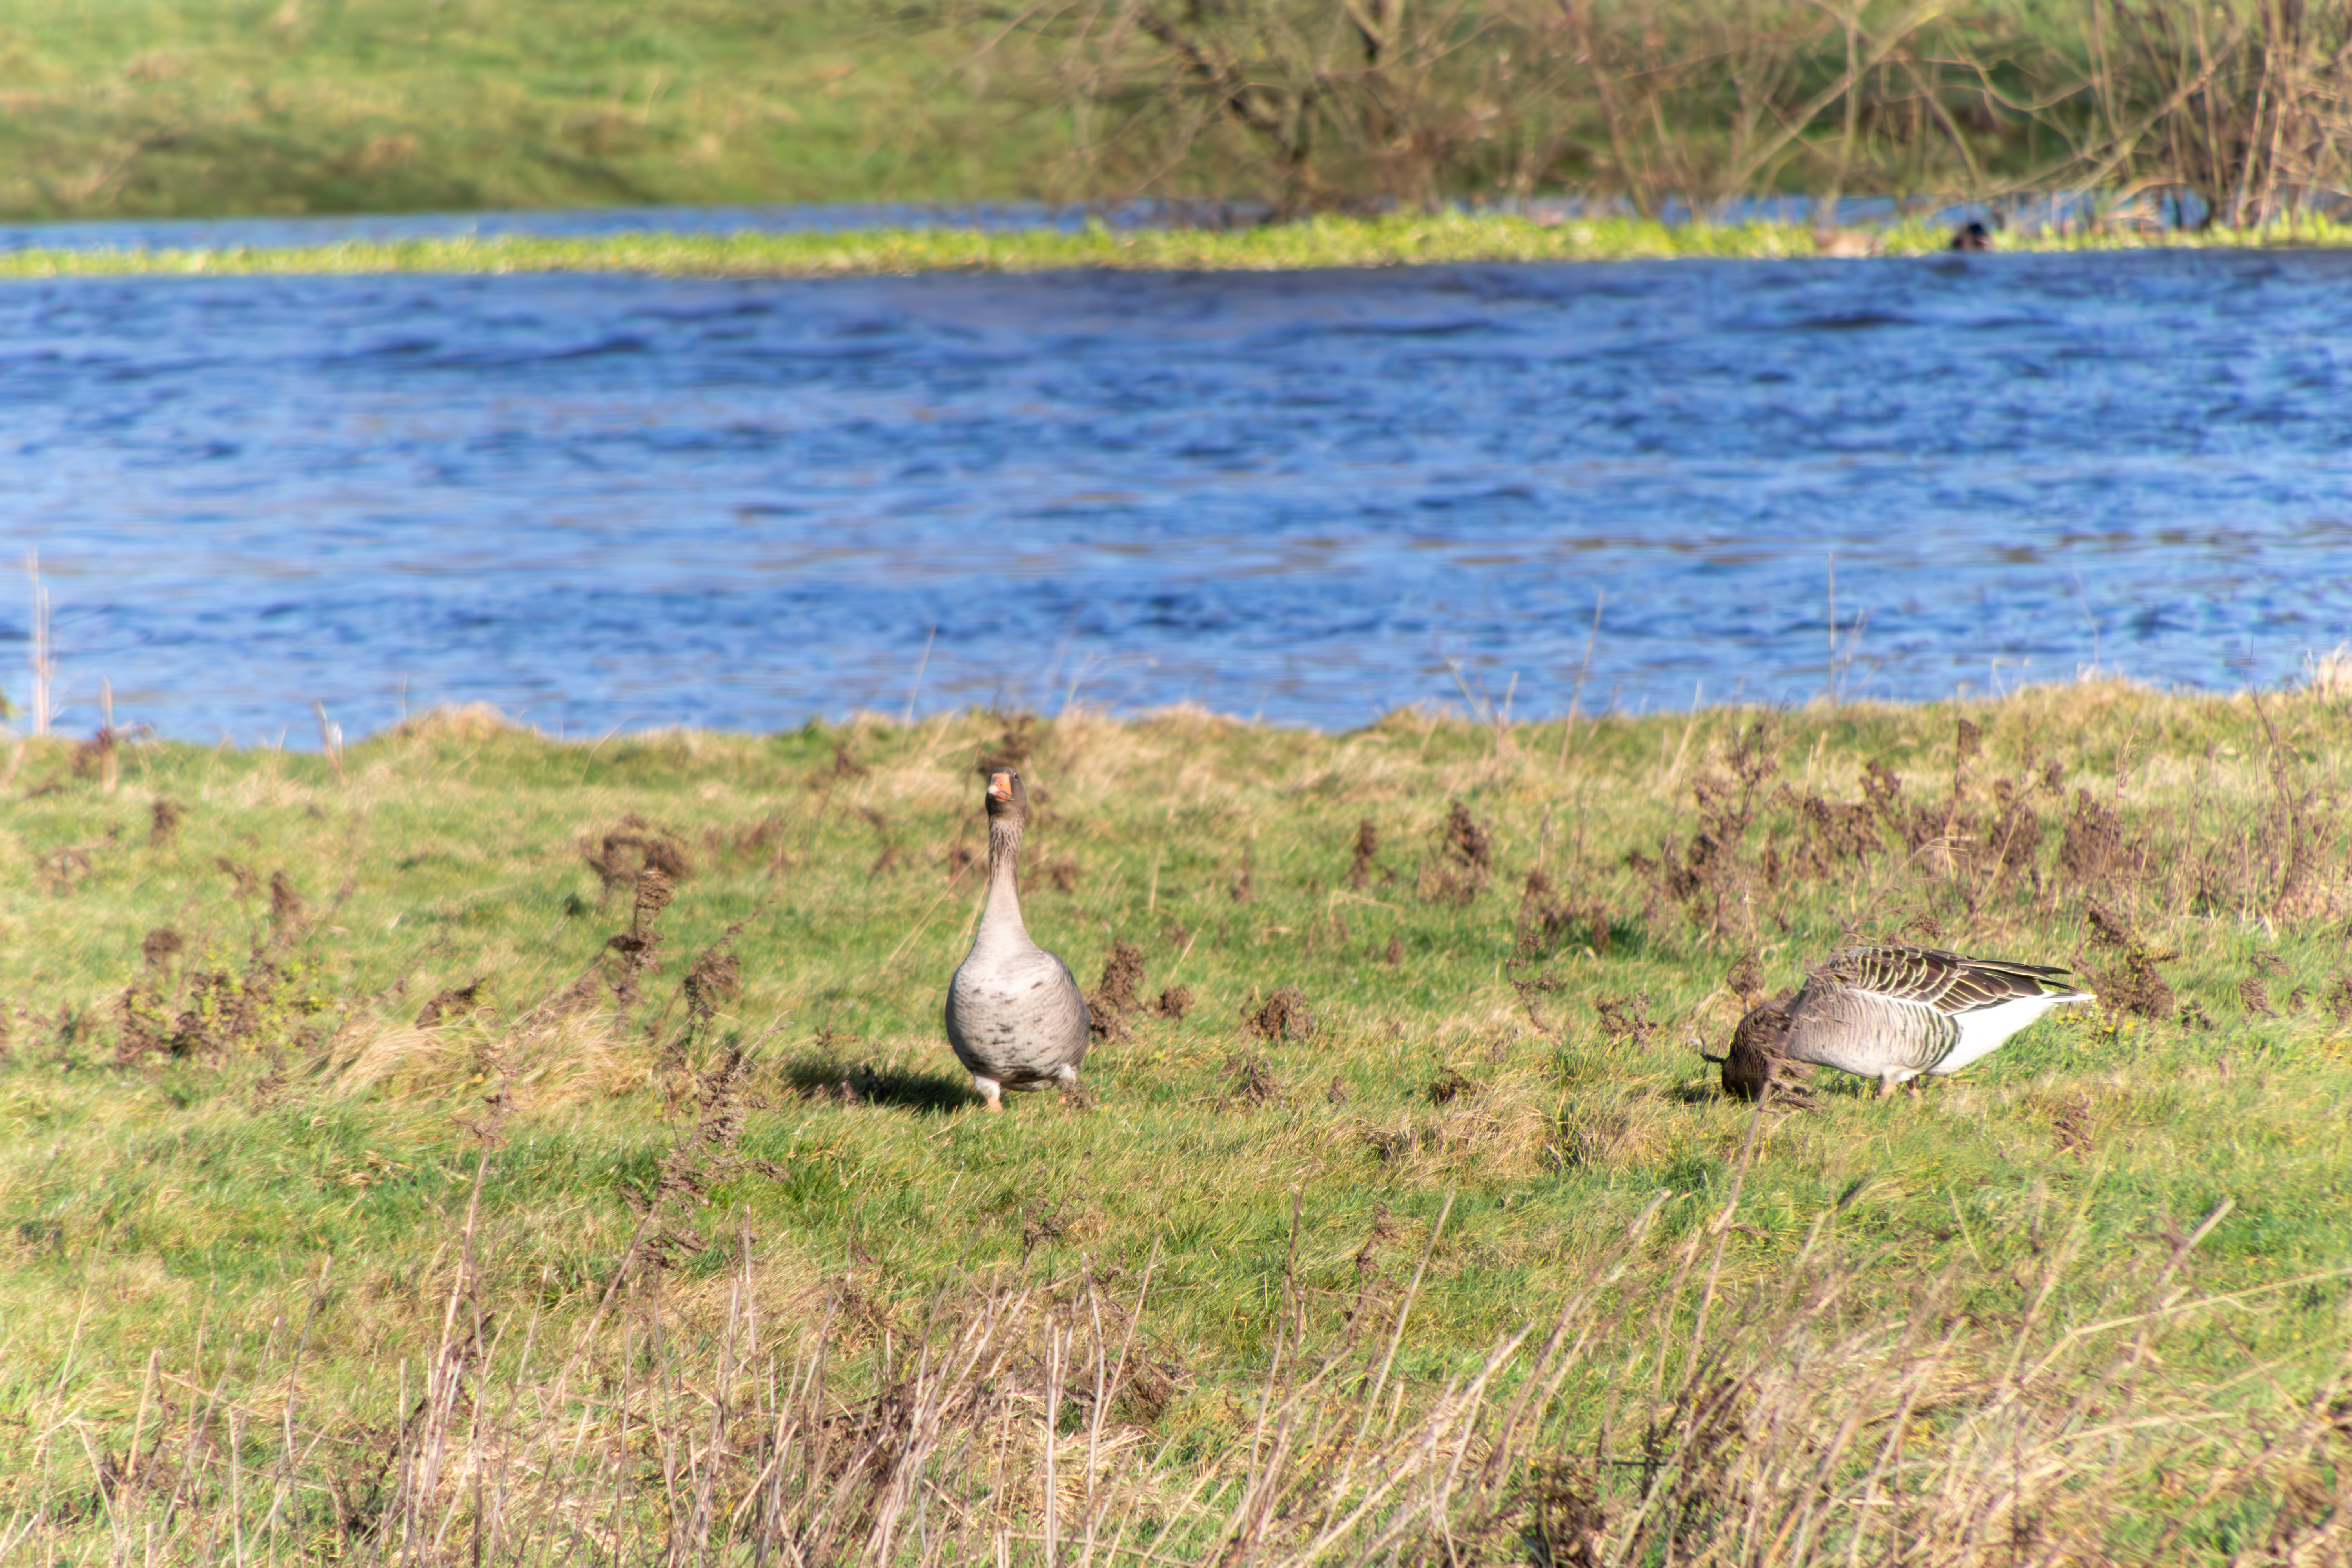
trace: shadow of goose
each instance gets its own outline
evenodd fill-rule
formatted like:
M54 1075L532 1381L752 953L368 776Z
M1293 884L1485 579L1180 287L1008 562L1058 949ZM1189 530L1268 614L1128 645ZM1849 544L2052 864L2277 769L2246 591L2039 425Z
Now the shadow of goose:
M801 1098L846 1105L870 1104L921 1114L941 1114L982 1103L966 1081L947 1075L876 1068L865 1063L846 1064L831 1058L807 1058L786 1064L781 1071L785 1083Z

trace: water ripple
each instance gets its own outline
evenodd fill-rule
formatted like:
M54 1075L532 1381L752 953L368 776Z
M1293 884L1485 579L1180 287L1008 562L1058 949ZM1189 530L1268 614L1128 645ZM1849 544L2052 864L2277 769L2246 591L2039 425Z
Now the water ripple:
M131 716L182 736L302 734L314 699L356 733L426 701L487 700L566 733L671 721L769 729L867 705L899 710L935 626L919 704L1195 701L1335 728L1471 684L1538 713L1565 703L1599 594L1608 597L1587 700L1655 708L1708 693L1801 702L1824 684L1832 551L1841 624L1867 610L1848 689L1903 699L2067 676L2094 658L2148 681L2221 689L2290 676L2305 652L2352 638L2352 257L2187 254L1885 261L1464 267L1352 273L712 281L597 277L74 279L0 289L0 531L51 574L65 692L84 724L102 675ZM24 637L22 607L6 605L0 637Z

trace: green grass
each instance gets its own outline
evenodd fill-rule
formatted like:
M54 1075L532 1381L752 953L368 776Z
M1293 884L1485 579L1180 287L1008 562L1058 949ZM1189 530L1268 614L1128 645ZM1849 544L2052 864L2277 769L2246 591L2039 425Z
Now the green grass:
M906 198L959 201L1034 194L1039 133L1025 117L980 101L953 39L905 34L855 0L656 0L641 5L526 0L0 0L0 74L10 98L0 125L0 215L12 219Z
M824 234L698 236L647 234L582 239L497 237L213 250L26 250L0 255L0 278L202 274L205 275L620 271L667 276L800 277L1102 268L1143 270L1275 270L1447 263L1811 257L1816 253L1811 231L1799 225L1673 226L1630 218L1542 224L1512 217L1446 214L1380 218L1331 217L1239 230L1114 230L1096 226L1077 233L883 230ZM2035 235L2003 241L2004 251L2076 252L2151 248L2251 248L2352 244L2352 226L2308 222L2288 228L2183 234ZM1948 233L1911 223L1886 232L1882 255L1927 256L1947 249Z
M1 909L0 1539L61 1563L288 1552L372 1560L425 1549L518 1561L586 1548L638 1562L696 1542L748 1562L763 1519L847 1550L898 1520L886 1556L1041 1555L1047 1430L1058 1433L1055 1534L1187 1556L1465 1555L1497 1561L1598 1540L1606 1562L1732 1561L1778 1537L1783 1561L2004 1561L2011 1552L2277 1562L2338 1507L2352 1199L2347 912L2343 695L2209 700L2091 683L1981 705L1736 712L1499 728L1412 713L1337 738L1186 715L1024 723L978 714L752 737L674 732L569 745L461 717L374 737L341 759L157 744L106 754L32 742L13 771ZM1856 932L2075 965L2112 994L2126 958L2089 923L2094 904L2157 956L2171 1006L2049 1019L1958 1079L1888 1102L1824 1073L1818 1111L1780 1119L1719 1097L1706 1064L1741 1010L1727 977L1749 956L1773 988ZM977 916L981 755L1018 752L1041 817L1026 849L1031 929L1091 984L1115 940L1141 950L1145 995L1190 989L1181 1021L1140 1009L1087 1060L1087 1105L1021 1096L1001 1118L976 1110L939 1034L940 1000ZM681 866L643 999L621 1017L611 986L646 848ZM1254 1037L1244 1020L1290 984L1315 1014L1306 1039ZM685 976L719 943L741 964L697 1017ZM892 1512L890 1469L842 1462L865 1434L924 1479ZM1552 1373L1559 1386L1505 1442L1508 1401ZM1447 845L1454 803L1487 837L1485 864ZM1445 1394L1530 1323L1476 1398ZM1841 853L1816 826L1874 797ZM2095 806L2113 805L2121 838L2101 865ZM1985 743L1953 784L1960 720ZM1735 771L1761 773L1743 825Z

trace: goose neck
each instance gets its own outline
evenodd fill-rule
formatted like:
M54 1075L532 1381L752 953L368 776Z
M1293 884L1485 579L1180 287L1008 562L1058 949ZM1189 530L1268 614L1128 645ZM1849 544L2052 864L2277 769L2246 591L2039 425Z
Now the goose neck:
M986 903L982 917L982 926L1023 928L1018 889L1017 865L1022 829L1017 822L992 822L990 832L989 881Z

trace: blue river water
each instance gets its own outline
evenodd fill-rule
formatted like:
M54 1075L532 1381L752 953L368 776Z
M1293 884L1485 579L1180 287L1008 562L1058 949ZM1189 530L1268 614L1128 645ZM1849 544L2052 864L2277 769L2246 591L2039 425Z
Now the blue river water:
M1337 730L1414 701L1493 703L1524 716L1589 710L1844 695L1914 700L2070 678L2092 665L2158 685L2224 689L2290 680L2306 656L2352 639L2352 255L2278 251L1433 268L1266 275L1076 274L790 281L578 276L70 279L0 285L0 687L21 703L27 614L16 563L38 549L68 729L94 726L99 680L111 681L119 719L184 739L305 742L316 700L353 735L433 703L480 700L566 735L678 723L766 731L869 707L894 715L975 702L1133 710L1176 702Z

